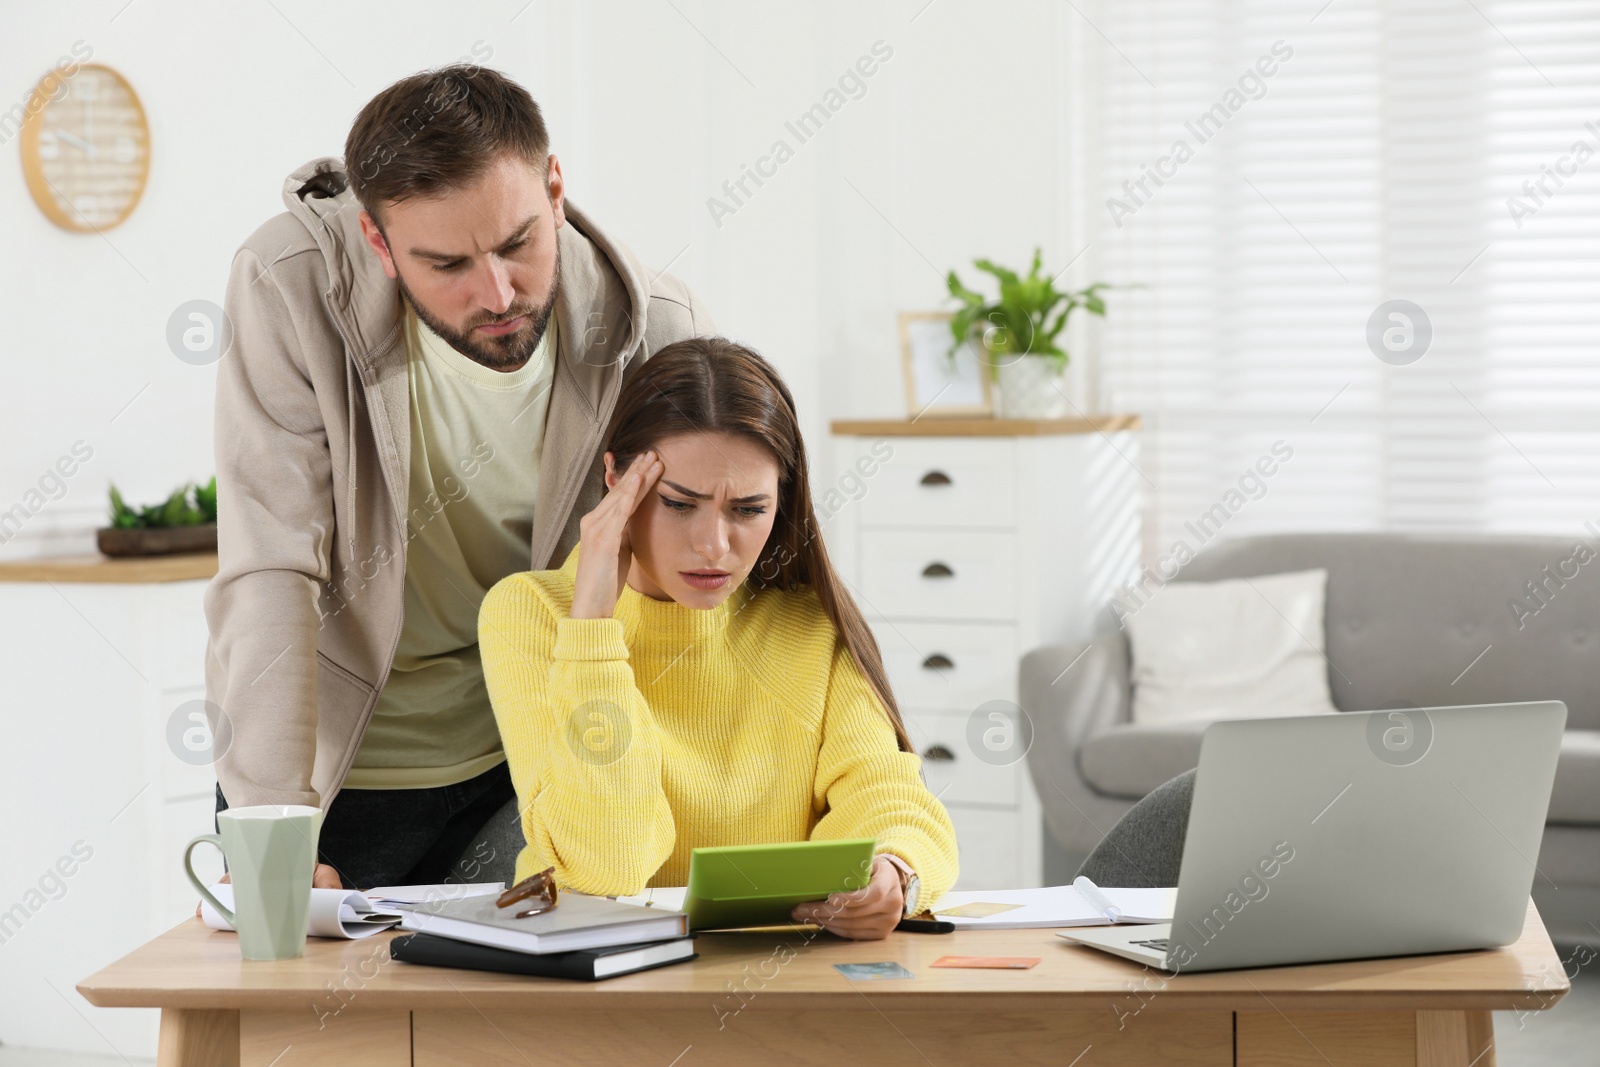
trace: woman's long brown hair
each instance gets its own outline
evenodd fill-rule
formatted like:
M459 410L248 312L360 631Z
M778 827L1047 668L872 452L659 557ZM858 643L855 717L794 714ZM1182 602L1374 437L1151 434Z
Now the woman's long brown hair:
M812 506L806 454L790 392L774 368L754 350L722 337L688 339L663 347L625 381L606 435L606 450L612 452L619 475L634 458L671 435L715 432L746 436L763 446L781 467L774 526L758 561L745 581L755 588L813 589L842 641L879 699L903 751L914 751L886 674L877 642L829 559Z

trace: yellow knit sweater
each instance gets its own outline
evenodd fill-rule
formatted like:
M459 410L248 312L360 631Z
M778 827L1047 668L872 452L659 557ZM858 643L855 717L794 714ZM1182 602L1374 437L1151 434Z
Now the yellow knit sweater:
M736 589L717 609L701 610L652 599L625 586L611 619L569 619L579 549L575 547L560 570L517 573L498 582L481 602L479 633L484 674L519 801L527 844L517 859L517 880L553 864L558 884L585 893L619 895L686 883L691 850L695 847L865 837L877 838L876 852L896 855L920 875L922 905L932 906L957 878L956 836L946 810L921 781L918 756L900 750L881 704L811 591Z

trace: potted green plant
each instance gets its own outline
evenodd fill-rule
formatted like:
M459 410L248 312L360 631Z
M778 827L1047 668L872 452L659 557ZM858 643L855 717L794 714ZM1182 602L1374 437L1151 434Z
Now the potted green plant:
M986 259L973 260L976 268L997 278L998 298L992 300L964 285L952 269L947 278L950 294L962 304L951 320L952 343L949 353L951 360L962 344L974 343L1000 387L997 416L1011 418L1059 418L1069 413L1064 378L1070 356L1056 341L1077 307L1103 317L1106 305L1099 292L1116 287L1100 281L1076 292L1056 290L1053 277L1041 275L1041 250L1036 248L1031 267L1026 277Z
M185 552L215 551L217 544L217 511L216 480L214 475L204 487L190 483L176 490L160 504L135 507L128 506L114 484L110 486L110 526L97 530L97 546L102 553L114 557L145 556Z

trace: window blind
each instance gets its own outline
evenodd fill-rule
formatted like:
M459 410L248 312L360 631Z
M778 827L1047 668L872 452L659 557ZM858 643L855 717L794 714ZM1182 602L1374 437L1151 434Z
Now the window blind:
M1584 0L1340 0L1300 4L1223 0L1126 0L1079 9L1091 59L1076 81L1086 123L1097 132L1087 188L1104 201L1091 215L1094 276L1146 287L1117 294L1100 336L1101 402L1146 415L1141 465L1147 478L1146 557L1164 556L1180 538L1199 549L1192 521L1209 512L1212 533L1241 534L1283 530L1436 530L1558 533L1600 542L1600 5ZM1278 443L1271 476L1244 477Z

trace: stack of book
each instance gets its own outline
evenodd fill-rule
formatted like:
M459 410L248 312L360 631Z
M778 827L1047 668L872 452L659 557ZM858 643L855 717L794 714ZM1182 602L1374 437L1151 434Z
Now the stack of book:
M496 895L421 903L406 909L400 925L412 933L395 938L389 946L392 958L415 963L517 974L597 980L695 959L694 941L685 912L629 903L610 898L562 891L555 908L523 918L515 917L521 906L498 907Z

